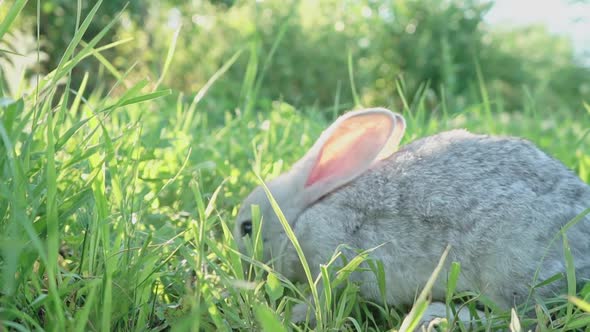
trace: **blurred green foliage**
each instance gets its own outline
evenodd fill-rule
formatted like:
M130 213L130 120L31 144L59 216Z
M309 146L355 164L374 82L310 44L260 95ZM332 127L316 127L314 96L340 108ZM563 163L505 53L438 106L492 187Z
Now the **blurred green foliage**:
M522 101L533 100L548 111L564 107L582 111L580 100L590 100L590 69L576 62L571 43L565 38L552 35L542 27L529 27L507 30L486 25L484 16L494 3L487 1L421 0L376 1L372 0L281 1L277 0L255 1L147 1L132 0L125 6L125 1L105 1L86 34L86 41L122 11L121 17L104 42L133 38L131 42L125 43L107 52L115 65L123 70L134 66L133 75L138 79L158 77L176 30L180 28L173 63L163 83L167 86L193 96L219 68L238 50L244 50L238 60L209 94L206 101L211 107L223 109L243 108L248 99L256 101L257 108L268 108L271 101L280 99L296 106L313 105L322 110L342 110L354 106L351 73L362 104L404 107L403 99L410 101L422 98L432 110L437 110L443 96L452 112L480 98L478 68L493 101L501 100L506 111L521 110L528 106ZM54 68L75 30L78 9L84 15L89 9L89 3L67 0L46 0L41 5L40 33L44 40L42 50L49 55L46 68ZM22 24L32 34L36 18L36 1L29 1ZM99 69L98 60L88 60L74 72L74 84L82 79L84 72ZM256 96L244 96L243 88L248 80L257 83Z

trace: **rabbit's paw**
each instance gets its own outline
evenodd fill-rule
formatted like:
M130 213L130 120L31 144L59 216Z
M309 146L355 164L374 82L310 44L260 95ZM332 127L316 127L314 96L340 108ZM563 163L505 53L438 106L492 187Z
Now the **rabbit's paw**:
M431 303L425 311L420 321L419 326L419 331L435 331L434 327L441 325L446 321L447 314L446 309L446 305L439 302L435 302Z
M462 322L466 327L471 328L476 327L475 322L479 316L482 322L485 314L477 310L477 317L472 317L468 310L459 310L457 313L457 317L454 317L451 312L447 321L447 309L445 304L440 302L434 302L429 305L420 321L419 328L420 331L435 331L436 326L441 326L445 330L449 327L449 323L455 318Z

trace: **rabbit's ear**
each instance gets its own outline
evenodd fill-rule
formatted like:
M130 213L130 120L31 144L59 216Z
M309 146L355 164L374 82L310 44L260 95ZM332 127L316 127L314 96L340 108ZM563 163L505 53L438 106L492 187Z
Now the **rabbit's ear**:
M302 160L302 172L306 174L303 189L304 200L309 203L313 202L328 193L352 180L367 170L373 163L389 156L394 152L402 138L405 128L405 122L401 116L383 108L372 108L348 113L340 117L325 131L307 154Z
M392 132L389 139L386 144L377 157L376 160L380 161L387 158L393 154L397 150L402 139L406 129L406 125L405 120L401 115L396 113L392 113L394 120L394 124Z

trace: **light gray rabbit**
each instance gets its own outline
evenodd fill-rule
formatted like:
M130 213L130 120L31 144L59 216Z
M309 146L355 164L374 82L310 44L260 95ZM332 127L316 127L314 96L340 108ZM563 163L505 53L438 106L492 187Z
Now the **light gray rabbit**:
M417 140L396 150L406 129L403 117L380 107L347 113L336 120L321 136L304 157L287 172L270 181L267 185L296 235L314 276L318 274L320 264L327 263L341 243L358 250L378 247L370 256L382 261L385 269L388 302L393 305L411 304L428 279L447 245L452 246L447 262L461 262L461 273L456 290L481 292L505 309L521 303L528 295L532 285L566 270L560 233L563 226L590 206L590 187L562 164L541 151L528 141L519 138L476 135L463 130L453 130ZM262 188L258 187L246 198L237 216L235 235L241 250L246 236L252 232L251 204L259 204L262 217L261 233L264 246L264 260L273 260L275 269L291 280L304 280L305 276L297 255ZM567 231L578 280L590 279L590 216L586 216ZM360 282L361 294L368 299L380 299L374 272L355 272L351 277ZM445 300L446 267L431 291L433 301ZM535 290L542 297L564 290L565 281L553 283ZM445 306L434 301L426 315L445 316ZM539 268L538 280L534 280L535 272ZM557 235L557 239L550 247L550 241Z

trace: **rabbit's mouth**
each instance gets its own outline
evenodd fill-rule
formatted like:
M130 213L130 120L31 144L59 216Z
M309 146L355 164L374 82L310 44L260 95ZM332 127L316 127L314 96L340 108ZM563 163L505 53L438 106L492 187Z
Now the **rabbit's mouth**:
M274 269L291 281L301 280L302 268L299 258L296 251L289 238L285 234L281 234L281 238L276 247L270 246L268 253L270 257L265 259L269 265L274 266Z

